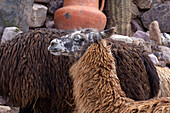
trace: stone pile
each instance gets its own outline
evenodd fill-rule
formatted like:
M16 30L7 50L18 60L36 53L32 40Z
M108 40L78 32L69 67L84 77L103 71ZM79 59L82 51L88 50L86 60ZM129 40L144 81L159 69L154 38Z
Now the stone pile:
M170 66L170 45L169 45L170 43L164 44L166 43L162 43L163 37L164 37L163 34L161 34L158 23L157 21L154 21L150 24L149 29L149 33L145 33L145 32L139 30L131 37L119 35L116 34L111 36L111 38L118 41L122 41L126 43L132 43L143 47L144 51L147 51L145 52L149 53L149 57L150 57L154 64L162 67L166 67L169 68ZM166 33L164 33L166 36L168 41L170 41L170 35ZM169 47L166 47L167 46Z
M24 31L25 32L29 30L29 26L30 20L32 13L31 14L32 10L32 7L34 0L13 0L15 1L7 0L0 0L0 28L1 26L4 30L5 27L18 27Z
M144 31L149 29L149 24L150 26L151 22L156 21L154 20L158 21L160 28L161 32L165 32L169 33L170 31L170 20L169 22L170 14L170 6L169 2L165 2L169 0L133 0L131 7L132 7L131 12L132 10L132 20L139 24ZM131 23L135 26L133 23L135 22Z
M53 20L55 11L63 6L63 4L64 0L31 0L17 1L5 0L0 3L0 40L1 40L5 27L13 27L17 27L24 32L26 32L31 29L46 27L47 28L55 28L54 26L54 22ZM14 29L12 28L11 28L11 30ZM7 39L6 39L4 40L9 40ZM7 7L9 8L6 8Z
M33 10L32 19L33 20L31 20L33 24L30 25L31 28L43 27L50 28L55 28L54 25L54 15L55 11L63 6L63 4L64 0L34 0ZM41 13L40 11L41 9ZM38 19L35 19L36 18Z
M139 42L142 42L144 47L146 50L146 51L151 53L150 57L156 65L165 66L170 66L170 61L169 63L170 57L170 34L169 36L170 30L170 1L168 0L132 0L131 9L132 16L131 17L131 27L132 33L130 38L131 38L135 41L133 42L139 44ZM138 40L136 40L136 38L139 39L140 37L140 41Z

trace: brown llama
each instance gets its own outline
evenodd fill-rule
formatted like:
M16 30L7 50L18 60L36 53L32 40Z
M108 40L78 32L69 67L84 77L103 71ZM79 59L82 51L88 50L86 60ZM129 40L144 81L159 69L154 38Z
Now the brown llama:
M135 101L129 98L125 97L125 92L121 89L120 82L117 75L116 68L115 58L113 56L110 47L112 47L111 43L107 40L102 40L100 43L99 37L96 42L90 46L88 48L84 54L82 53L75 52L75 54L74 55L75 47L76 48L74 44L74 49L70 50L70 46L63 46L66 44L61 44L52 42L50 47L49 48L49 49L53 54L60 55L60 54L65 55L70 55L79 56L80 58L70 69L70 73L73 79L73 91L75 97L76 107L76 112L80 113L101 112L109 112L107 113L114 112L124 113L127 112L162 112L170 112L170 98L151 99L146 101ZM80 37L79 35L76 39L77 43ZM55 44L56 44L60 44L54 47ZM88 38L84 39L85 40Z
M160 67L156 66L157 73L159 74L160 82L160 91L158 95L158 97L170 97L170 69Z
M146 101L136 101L136 102L128 98L124 97L124 93L121 89L120 85L119 80L116 73L115 61L114 57L112 57L111 51L109 47L106 42L103 41L100 45L100 43L95 43L90 46L84 54L70 69L70 74L72 75L73 79L73 89L78 113L102 112L117 112L122 113L129 112L142 112L144 111L148 113L157 112L170 112L170 98L151 99Z

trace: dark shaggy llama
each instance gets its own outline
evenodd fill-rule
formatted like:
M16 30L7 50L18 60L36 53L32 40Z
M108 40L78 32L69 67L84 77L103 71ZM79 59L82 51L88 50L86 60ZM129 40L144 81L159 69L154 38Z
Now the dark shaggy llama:
M111 51L112 43L109 42L111 41L106 40L102 40L101 42L99 38L98 37L98 41L94 41L94 44L89 45L85 53L82 51L78 53L77 51L80 47L80 45L76 44L69 46L65 46L66 42L68 45L68 38L67 41L62 43L63 44L56 43L54 42L59 42L62 40L60 39L56 39L51 42L51 47L50 45L49 49L53 54L60 55L68 55L79 56L80 58L70 69L70 73L73 79L73 92L75 97L76 107L76 111L74 112L82 113L101 112L116 113L120 113L143 112L149 113L162 112L170 112L170 98L151 99L146 101L135 101L129 98L125 97L125 92L121 89L120 84L121 86L116 69L116 61ZM76 34L80 36L75 36L76 38L76 42L82 42L83 38L87 41L87 37L81 36L78 34ZM71 39L69 40L74 40L74 36L72 37L66 37ZM86 44L81 43L82 47Z
M74 101L72 93L72 80L70 79L68 71L70 66L73 64L73 60L69 57L65 56L57 56L51 55L47 49L49 44L52 39L60 37L67 34L72 31L53 30L43 29L38 30L33 30L18 36L14 39L1 45L0 48L0 95L6 97L10 98L10 101L16 106L20 106L20 113L35 113L33 112L40 113L62 113L71 112L74 108Z
M123 43L117 42L114 41L108 38L107 40L112 44L111 48L112 52L112 55L115 57L118 76L118 77L120 81L121 87L125 93L127 97L131 98L135 100L146 100L157 96L159 91L159 78L157 74L156 69L151 61L147 55L139 51L135 48L135 45L127 45ZM89 45L97 40L101 40L102 39L102 35L105 37L109 37L112 33L111 31L112 29L104 31L99 32L97 31L98 30L89 32L89 29L85 29L84 31L77 31L68 35L62 37L57 39L54 39L51 43L51 47L50 45L49 49L53 55L70 55L74 54L75 57L80 57L85 51Z

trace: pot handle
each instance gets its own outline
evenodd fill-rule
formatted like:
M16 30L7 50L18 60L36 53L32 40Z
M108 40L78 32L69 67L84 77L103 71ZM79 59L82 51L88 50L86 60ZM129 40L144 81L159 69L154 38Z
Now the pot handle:
M102 0L101 7L100 6L100 11L103 11L104 6L105 2L105 0Z

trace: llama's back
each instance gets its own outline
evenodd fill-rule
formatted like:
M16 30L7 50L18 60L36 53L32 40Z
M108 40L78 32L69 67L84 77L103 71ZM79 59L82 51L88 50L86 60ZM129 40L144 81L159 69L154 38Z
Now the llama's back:
M159 76L160 80L160 91L158 95L160 97L170 97L170 69L168 69L156 66L157 72Z
M128 97L135 100L146 100L154 97L157 96L157 95L159 91L159 78L155 68L153 64L147 55L141 53L143 52L137 50L139 49L134 45L128 45L124 43L118 42L116 42L110 39L107 39L108 43L111 43L112 45L111 49L113 56L114 57L116 61L117 71L118 78L119 78L122 90L125 91L127 97Z

